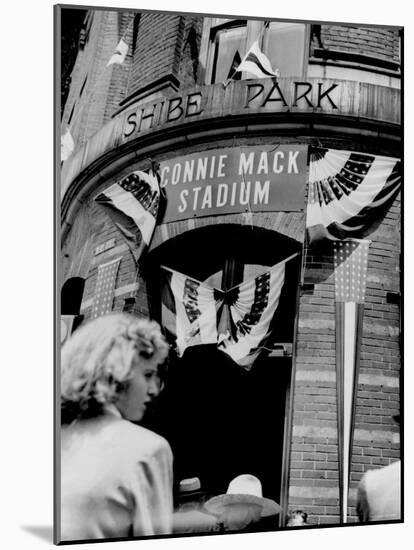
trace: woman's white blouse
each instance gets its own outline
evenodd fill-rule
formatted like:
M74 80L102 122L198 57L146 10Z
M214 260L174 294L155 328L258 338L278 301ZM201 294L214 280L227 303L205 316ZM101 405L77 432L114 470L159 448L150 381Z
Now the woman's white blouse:
M115 408L110 408L98 418L79 421L61 429L61 473L60 540L66 541L162 534L172 533L172 452L166 440L153 432L123 419Z

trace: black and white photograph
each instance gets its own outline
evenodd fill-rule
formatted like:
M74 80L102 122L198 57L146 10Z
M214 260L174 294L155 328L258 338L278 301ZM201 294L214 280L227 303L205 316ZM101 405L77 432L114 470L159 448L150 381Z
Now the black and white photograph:
M223 535L274 533L274 545L280 533L404 523L404 368L403 277L404 135L403 112L405 24L360 22L357 10L347 21L303 17L299 10L280 19L262 7L253 15L208 13L208 5L197 5L187 11L140 8L136 6L54 5L56 237L56 308L54 410L54 544L209 536L212 544Z

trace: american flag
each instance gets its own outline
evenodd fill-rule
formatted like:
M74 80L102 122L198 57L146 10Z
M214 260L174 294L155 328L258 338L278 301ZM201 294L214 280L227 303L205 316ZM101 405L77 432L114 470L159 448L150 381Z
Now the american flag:
M335 298L337 302L351 302L360 304L364 303L367 273L368 252L370 241L353 239L334 242L334 262L335 284Z
M352 451L352 445L359 367L359 361L363 322L364 305L367 276L368 253L370 240L345 239L347 240L334 242L335 303L336 315L336 368L339 462L340 502L341 518L343 523L347 522L349 476Z
M101 264L98 268L98 273L92 307L92 313L91 318L99 317L112 311L116 280L121 259L121 257L104 264Z
M144 247L150 243L156 222L160 199L160 190L157 175L153 173L147 173L143 171L135 171L109 187L95 198L96 202L103 208L120 231L133 252L136 259L138 259Z
M306 223L309 242L314 243L324 239L341 239L349 237L360 237L398 194L401 183L401 163L399 159L331 149L312 148L311 152L307 215Z

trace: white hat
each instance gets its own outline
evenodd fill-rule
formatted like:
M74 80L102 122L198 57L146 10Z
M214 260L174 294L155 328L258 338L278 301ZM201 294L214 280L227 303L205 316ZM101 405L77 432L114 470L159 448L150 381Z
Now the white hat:
M205 503L205 508L211 513L220 515L223 511L225 506L235 504L255 504L261 506L261 517L264 517L278 514L282 509L275 501L262 496L262 486L260 480L255 476L248 474L242 474L233 479L229 485L226 494L216 496L212 498Z

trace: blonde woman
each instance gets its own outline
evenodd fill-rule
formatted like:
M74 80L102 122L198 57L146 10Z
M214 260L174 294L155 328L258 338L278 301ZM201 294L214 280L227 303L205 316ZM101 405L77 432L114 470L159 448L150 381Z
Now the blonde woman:
M154 433L133 423L141 421L147 405L159 392L158 366L167 358L168 348L157 323L122 313L105 316L94 320L79 328L61 350L61 443L60 540L65 541L164 534L171 532L172 516L172 452L166 440Z

